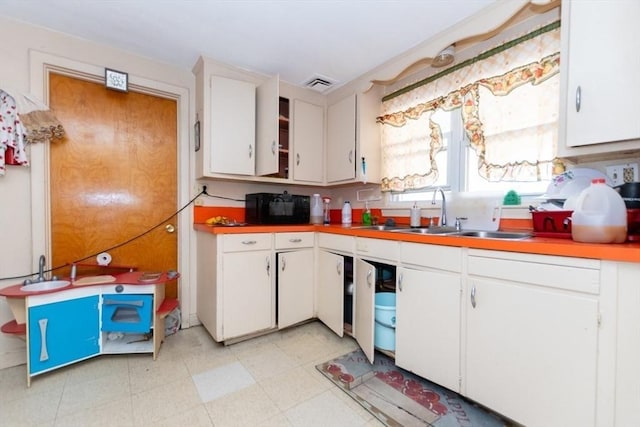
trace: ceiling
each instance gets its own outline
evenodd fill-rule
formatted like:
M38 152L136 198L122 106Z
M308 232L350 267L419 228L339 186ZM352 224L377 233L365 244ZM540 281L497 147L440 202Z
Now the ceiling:
M107 0L0 0L1 15L128 51L149 58L191 70L199 55L270 75L279 74L281 80L301 86L317 74L340 84L348 82L402 53L496 1L492 0Z

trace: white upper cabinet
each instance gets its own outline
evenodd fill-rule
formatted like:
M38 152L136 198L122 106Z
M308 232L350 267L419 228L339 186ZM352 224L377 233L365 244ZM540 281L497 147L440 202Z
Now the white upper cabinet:
M640 105L637 101L640 97L640 86L637 82L636 72L640 67L640 26L636 23L640 13L640 3L636 0L621 0L616 2L598 1L562 1L562 58L561 121L559 152L560 156L569 156L610 152L640 148Z
M256 87L252 83L215 76L210 79L211 94L210 107L210 130L211 134L210 147L210 172L245 175L253 175L255 171L255 111Z
M277 173L279 169L279 93L279 76L274 76L262 84L257 87L256 96L256 113L257 117L256 136L256 161L255 174L259 176Z
M293 115L292 119L293 135L293 148L294 152L293 163L293 177L294 181L322 183L323 181L324 109L324 107L296 99L293 103Z
M326 174L327 182L330 183L355 179L356 122L356 95L352 94L346 98L328 107L327 122L327 163Z
M365 92L354 93L334 103L329 105L327 117L327 157L326 178L327 184L337 184L353 182L380 182L380 160L381 156L380 141L380 129L375 119L380 113L381 100L382 96L380 86L374 86Z

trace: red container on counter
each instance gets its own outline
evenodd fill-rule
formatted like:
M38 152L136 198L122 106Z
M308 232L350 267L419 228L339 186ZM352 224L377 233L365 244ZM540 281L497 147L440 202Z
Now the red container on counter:
M561 211L537 211L531 212L533 221L533 235L537 237L542 237L565 238L572 239L571 226L571 218L573 211L571 210L563 210Z

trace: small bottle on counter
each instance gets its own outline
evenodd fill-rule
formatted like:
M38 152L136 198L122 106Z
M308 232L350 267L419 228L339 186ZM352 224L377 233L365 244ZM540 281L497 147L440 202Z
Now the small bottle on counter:
M416 228L421 226L421 211L416 202L414 202L414 204L410 209L410 227Z
M310 215L310 223L312 224L319 225L323 223L323 206L320 194L313 194L311 198Z
M365 225L372 225L371 212L368 205L368 201L365 201L365 206L364 210L362 214L362 224Z
M347 201L345 201L342 210L342 225L345 226L350 226L352 222L352 208L350 203L347 199Z

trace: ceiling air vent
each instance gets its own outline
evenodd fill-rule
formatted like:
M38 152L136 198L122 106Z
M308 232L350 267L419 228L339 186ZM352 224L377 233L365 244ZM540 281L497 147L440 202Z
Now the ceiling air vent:
M318 92L324 92L330 88L336 83L335 80L329 78L324 76L319 75L315 75L303 83L304 86Z

